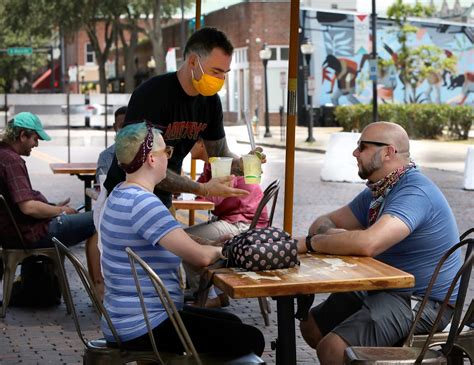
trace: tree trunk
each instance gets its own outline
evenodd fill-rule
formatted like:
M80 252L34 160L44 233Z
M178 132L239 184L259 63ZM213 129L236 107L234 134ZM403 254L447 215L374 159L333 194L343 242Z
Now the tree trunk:
M137 71L136 67L135 58L135 53L138 43L138 34L137 30L130 30L130 41L129 45L123 44L125 71L124 80L125 78L125 93L131 93L135 88L135 81L134 77Z
M160 0L155 0L153 12L153 27L150 36L153 48L153 55L156 64L155 69L155 74L163 74L166 70L165 59L163 45L163 41L161 23L161 5Z
M103 59L102 58L100 62L98 62L99 70L99 77L100 93L105 93L107 86L107 82L105 64L105 60Z
M125 21L121 23L117 30L121 41L123 53L125 70L124 69L125 92L130 93L134 91L135 87L135 79L134 77L137 71L137 66L135 62L136 54L136 49L138 45L138 35L141 30L138 25L138 19L134 18L129 13L129 18ZM128 33L130 36L128 43L125 37L125 33Z

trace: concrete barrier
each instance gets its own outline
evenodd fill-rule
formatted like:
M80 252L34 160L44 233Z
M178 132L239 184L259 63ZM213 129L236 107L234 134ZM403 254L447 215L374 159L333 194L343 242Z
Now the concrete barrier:
M352 153L355 148L360 137L360 133L339 132L331 135L325 156L324 163L322 168L320 177L322 181L347 182L359 183L364 181L358 176L358 171L357 162Z
M466 156L464 174L464 189L469 190L474 190L474 145L468 147Z

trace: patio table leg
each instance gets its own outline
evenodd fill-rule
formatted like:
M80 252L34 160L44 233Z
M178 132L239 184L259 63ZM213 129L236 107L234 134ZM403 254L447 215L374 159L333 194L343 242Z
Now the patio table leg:
M92 206L91 202L91 198L87 195L86 190L87 188L91 188L92 186L92 182L95 178L95 176L93 175L77 175L77 176L80 180L84 181L84 187L85 207L85 211L90 211Z
M276 365L296 365L296 341L295 330L294 307L294 296L283 296L281 297L276 297L277 303L278 336L276 343Z

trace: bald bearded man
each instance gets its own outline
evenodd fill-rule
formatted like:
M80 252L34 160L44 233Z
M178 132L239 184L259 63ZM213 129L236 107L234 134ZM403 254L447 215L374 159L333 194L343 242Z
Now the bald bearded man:
M415 288L365 292L337 293L330 295L326 301L311 309L307 319L300 322L303 338L316 351L321 364L343 364L344 349L349 346L394 346L407 336L415 314L437 263L443 254L458 241L459 233L452 211L442 193L433 182L423 175L410 158L408 135L402 127L393 123L380 122L371 124L364 129L352 155L357 159L360 177L367 180L367 187L348 204L328 214L318 217L309 228L308 236L298 239L298 253L315 251L328 254L370 256L414 275ZM461 267L461 257L459 253L450 257L433 288L429 303L423 312L421 324L415 333L427 333L432 325L454 274ZM452 310L447 311L439 328L444 328L450 321ZM457 287L450 301L454 303L457 296Z

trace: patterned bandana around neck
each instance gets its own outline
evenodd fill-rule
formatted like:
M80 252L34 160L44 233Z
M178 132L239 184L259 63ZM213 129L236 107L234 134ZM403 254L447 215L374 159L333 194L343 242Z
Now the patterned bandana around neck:
M405 173L416 166L413 160L408 165L400 167L385 177L374 183L367 182L367 187L371 190L372 194L372 200L370 204L369 211L369 226L375 223L379 215L380 210L386 197L399 180Z
M142 166L146 159L146 158L151 151L153 146L153 128L150 122L146 122L147 132L144 140L141 144L133 160L128 164L120 163L119 165L125 172L130 174L135 172Z

